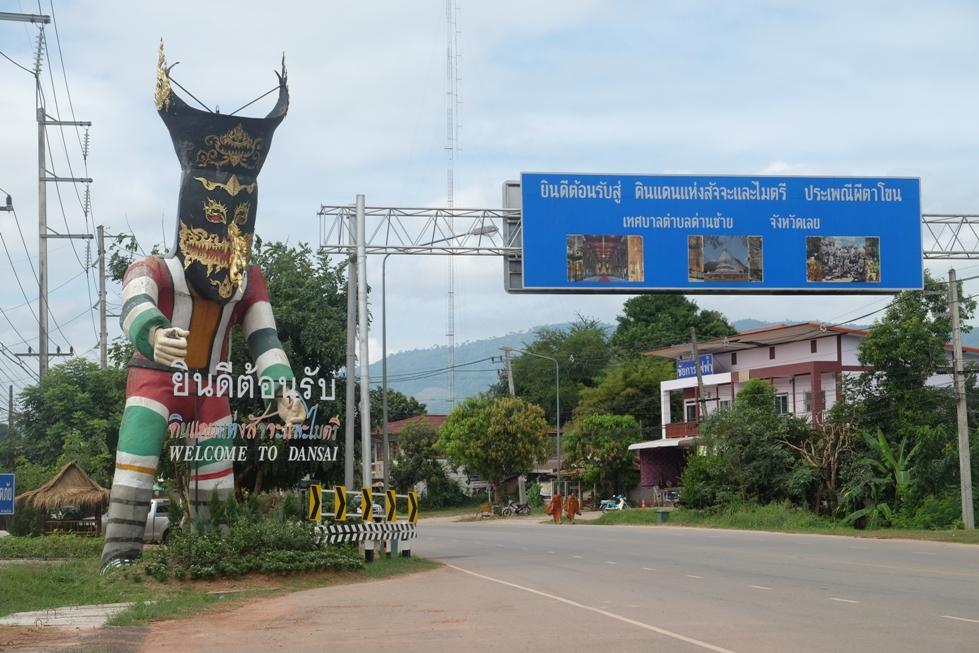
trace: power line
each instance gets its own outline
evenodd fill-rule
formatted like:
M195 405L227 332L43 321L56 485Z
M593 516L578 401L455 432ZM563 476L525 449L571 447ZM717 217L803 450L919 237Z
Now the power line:
M13 259L10 253L2 233L0 231L0 242L7 257L16 282L27 305L34 319L37 320L37 315L30 304L30 301L24 288L21 282L17 268L14 264Z
M23 66L9 56L0 49L0 56L2 56L10 62L19 68L23 70L32 76L34 75L33 71L29 70L29 69Z
M11 207L15 222L25 254L36 283L38 282L38 278L37 271L34 265L34 263L26 243L15 207Z
M81 271L66 280L50 289L49 294L54 292L63 288L83 275L85 271ZM39 300L34 299L15 305L4 308L0 307L3 310L12 311L33 304Z

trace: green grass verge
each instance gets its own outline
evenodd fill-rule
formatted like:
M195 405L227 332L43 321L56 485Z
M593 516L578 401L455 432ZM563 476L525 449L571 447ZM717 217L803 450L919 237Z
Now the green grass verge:
M41 537L23 537L11 536L0 538L0 560L7 559L42 559L46 560L96 557L100 555L104 542L102 538L73 535L49 535Z
M81 605L157 599L158 593L153 586L155 582L134 581L117 574L106 577L99 577L99 564L97 558L49 563L26 562L0 565L0 616L18 612Z
M137 602L126 610L110 618L107 624L115 626L131 626L144 624L152 620L165 619L176 619L195 615L217 603L226 601L227 597L231 596L237 599L244 598L250 593L244 593L233 595L213 595L198 591L188 590L173 593L158 599Z
M666 523L662 524L655 509L631 509L606 513L597 520L579 522L598 525L667 525L820 534L828 534L872 538L897 539L901 538L979 544L979 531L951 530L913 530L891 529L860 530L845 526L832 519L818 516L810 512L777 504L736 506L710 511L679 508L672 510Z
M92 558L46 563L25 562L0 565L0 615L53 608L104 603L135 602L129 609L113 617L109 623L113 625L135 625L154 620L178 618L198 614L203 610L228 609L252 598L337 584L372 580L432 569L440 564L423 558L381 558L360 570L339 572L321 571L282 576L247 576L236 580L169 582L161 583L147 576L141 566L118 571L104 577L99 576L98 559ZM230 591L224 594L210 594L211 590Z
M394 557L390 558L383 557L377 558L373 563L366 565L360 573L366 578L375 579L380 579L403 574L429 570L439 567L440 563L428 559L416 557L406 558Z

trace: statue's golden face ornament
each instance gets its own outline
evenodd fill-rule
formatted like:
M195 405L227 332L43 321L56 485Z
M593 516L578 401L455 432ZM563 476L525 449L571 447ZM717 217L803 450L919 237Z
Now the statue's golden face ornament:
M161 42L155 98L156 106L169 131L182 169L181 185L178 203L178 229L176 243L170 254L180 260L189 285L197 295L219 302L229 301L244 284L254 235L257 203L257 177L266 157L273 133L288 110L288 91L284 64L279 77L279 100L266 118L245 118L192 108L173 93Z

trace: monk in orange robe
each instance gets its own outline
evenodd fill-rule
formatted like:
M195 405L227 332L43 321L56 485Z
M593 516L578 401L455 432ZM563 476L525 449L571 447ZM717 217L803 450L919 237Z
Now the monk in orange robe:
M561 516L563 508L563 499L559 491L555 490L548 505L547 511L553 518L555 524L561 524Z
M577 495L573 494L569 496L569 497L566 503L566 513L568 518L573 525L576 515L580 514L580 504Z

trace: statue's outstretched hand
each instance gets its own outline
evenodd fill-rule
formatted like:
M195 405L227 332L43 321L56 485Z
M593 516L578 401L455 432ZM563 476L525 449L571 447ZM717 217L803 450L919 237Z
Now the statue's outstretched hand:
M277 402L277 411L279 416L285 424L289 425L300 424L306 420L306 411L305 406L298 392L294 390L285 390L282 396L278 397Z
M189 331L175 327L169 328L157 328L150 331L149 340L153 348L153 355L154 361L170 366L178 359L183 360L186 356L187 352Z

